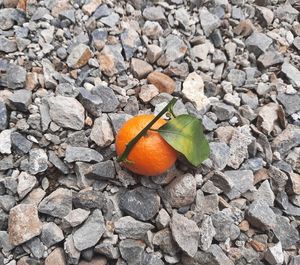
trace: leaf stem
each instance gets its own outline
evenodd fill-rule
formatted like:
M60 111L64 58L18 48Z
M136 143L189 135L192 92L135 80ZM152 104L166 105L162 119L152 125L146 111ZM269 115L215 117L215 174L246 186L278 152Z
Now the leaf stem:
M163 108L161 112L154 117L147 125L147 126L140 131L135 138L134 138L127 144L125 149L123 153L117 158L117 161L120 162L126 161L128 156L130 152L134 146L147 132L153 126L157 120L161 117L168 111L173 107L177 100L176 98L172 98L172 99L167 105L167 106Z

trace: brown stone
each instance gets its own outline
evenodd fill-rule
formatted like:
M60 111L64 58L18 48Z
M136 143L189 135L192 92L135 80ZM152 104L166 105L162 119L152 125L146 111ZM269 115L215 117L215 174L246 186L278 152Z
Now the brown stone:
M154 72L150 73L147 78L147 81L152 84L156 86L159 90L161 92L165 92L171 94L173 93L176 87L176 82L167 75L159 72Z
M91 261L87 262L89 261L82 261L78 264L81 265L106 265L107 263L107 259L104 257L97 257L93 258Z
M291 189L294 194L300 195L300 174L294 173L296 172L291 172L289 175Z
M27 73L26 82L26 89L31 90L31 91L35 89L39 84L38 78L38 74L35 72L31 72L33 73Z
M225 127L220 127L216 129L215 134L216 132L216 137L221 141L227 143L225 144L229 144L230 141L235 130L235 128L231 126L223 126Z
M55 248L46 259L45 261L45 265L67 265L64 252L62 248Z
M98 7L102 2L102 0L92 0L90 1L87 4L83 5L82 10L84 13L90 16Z
M268 170L264 168L261 169L255 173L254 178L254 182L253 184L255 185L260 182L269 178Z
M41 232L42 224L38 217L38 213L36 205L30 204L19 204L10 210L8 225L9 240L13 245L17 246L31 239L36 236L38 236Z
M242 21L235 27L233 31L236 35L249 36L251 34L252 34L254 26L253 25L251 21L249 20L244 20Z
M72 7L69 2L69 0L58 0L54 1L55 3L55 4L52 9L51 13L54 17L58 17L59 14L64 11L67 10L71 9Z
M153 71L153 67L149 64L146 61L135 58L132 58L131 63L131 69L133 73L134 76L138 79L142 79L146 77L149 73Z
M19 0L17 6L17 8L23 10L25 12L26 12L27 4L27 0Z
M246 232L244 231L248 231L250 226L248 221L247 220L243 220L239 225L240 230Z
M248 243L250 243L251 247L255 250L259 252L264 252L267 248L267 246L265 244L255 240L252 240Z
M3 4L5 8L15 8L17 5L19 1L17 0L4 0L3 3Z

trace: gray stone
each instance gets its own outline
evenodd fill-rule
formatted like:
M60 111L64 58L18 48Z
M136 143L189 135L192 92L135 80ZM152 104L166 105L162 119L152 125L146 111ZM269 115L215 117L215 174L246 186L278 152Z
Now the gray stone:
M77 97L79 93L79 89L73 85L69 83L61 83L57 85L55 91L57 96L58 95L68 97Z
M67 141L68 144L72 146L83 147L88 147L88 140L89 140L85 133L85 131L75 131L77 132L72 132L68 134Z
M78 229L77 229L73 235L74 242L74 246L75 246L77 250L81 251L91 247L95 246L102 236L106 229L104 219L101 210L96 209L88 218L82 226Z
M10 154L11 152L11 136L12 130L8 129L0 132L0 153L5 154Z
M285 130L283 130L280 134L275 137L272 143L272 147L274 151L277 151L282 155L288 154L286 153L294 147L297 147L300 143L300 128L297 126L290 124L289 123Z
M172 207L174 207L178 208L186 206L193 203L195 199L196 195L196 181L193 175L189 173L176 177L170 184L166 185L165 192L166 200L169 202Z
M142 221L146 221L151 219L159 211L160 203L160 198L155 191L144 187L139 187L128 191L121 197L119 206L122 211L133 217Z
M228 193L234 188L235 184L235 182L227 175L220 171L215 171L211 178L209 179L215 186L223 191L223 192Z
M142 29L144 35L145 35L152 39L158 39L162 34L163 36L163 30L159 23L154 21L146 21ZM157 47L159 46L153 45Z
M157 64L161 66L167 66L170 62L174 61L177 62L181 60L184 56L187 51L187 47L185 43L184 43L182 39L175 35L169 34L171 35L168 35L163 46L164 52L164 54L158 59Z
M135 52L141 44L141 39L140 41L139 35L134 29L128 28L130 29L126 29L120 36L121 41L124 51L126 60L130 60L133 56Z
M69 163L76 162L76 161L89 162L100 162L103 160L103 156L95 150L85 147L77 147L69 146L66 148L65 157L65 161Z
M137 265L141 264L145 247L145 245L142 241L130 239L125 239L120 242L119 247L122 258L126 261L127 261L127 264L136 265Z
M72 191L64 188L58 188L49 195L43 199L39 205L39 212L42 213L47 214L54 217L62 218L69 214L69 213L72 209Z
M50 151L48 153L49 162L51 162L58 170L64 174L68 174L69 173L69 169L68 168L63 162L55 153L56 152Z
M5 130L7 127L8 119L7 115L7 111L6 106L4 102L0 101L0 131Z
M295 38L293 42L293 44L299 52L300 50L300 36L299 36Z
M258 106L258 104L259 104L257 95L251 91L246 92L248 93L241 93L240 96L243 104L246 105L250 106L251 109L256 110Z
M272 50L268 50L270 51L267 51L261 55L260 55L258 59L258 63L262 65L265 68L269 68L269 67L274 65L281 64L284 62L284 56L280 53Z
M211 142L210 144L209 142L210 150L210 154L209 158L210 158L213 164L214 169L219 170L221 170L225 168L229 159L230 153L230 148L224 143L220 142Z
M212 222L215 229L215 233L214 238L218 241L223 242L230 238L230 240L234 240L239 236L240 232L240 230L232 218L227 212L223 210L224 211L217 212L211 215Z
M206 9L208 8L201 8L199 12L199 15L201 26L206 36L209 37L213 31L219 27L221 23L220 22L219 18L215 15L211 13Z
M40 236L41 240L45 246L49 247L48 248L60 242L64 239L64 236L62 231L59 226L52 222L48 222L50 223L44 223L42 229L41 235Z
M175 18L179 23L180 26L186 29L190 28L189 27L189 15L188 11L184 8L180 8L175 11Z
M103 102L100 96L93 94L89 91L86 89L82 87L80 87L79 90L79 94L78 99L79 101L89 113L97 117L101 115Z
M48 158L46 153L43 149L35 148L34 148L29 151L29 173L33 175L37 174L38 173L46 171L48 167Z
M300 255L295 256L291 257L289 262L288 265L298 265L300 262Z
M288 249L295 245L295 244L300 240L299 233L296 228L292 225L290 223L288 218L283 216L278 216L277 214L276 218L276 222L277 220L276 226L272 229L277 239L281 242L283 250L284 249Z
M244 71L236 69L231 69L227 77L228 81L230 81L231 82L233 86L239 87L244 85L246 78L246 73Z
M10 155L5 157L1 160L0 161L0 171L2 170L4 171L8 169L12 169L14 166L13 157L14 156Z
M132 58L131 63L131 70L134 76L138 79L142 79L146 77L147 77L147 75L153 71L153 67L149 64L146 61L135 58Z
M108 32L106 30L102 29L96 29L91 33L92 39L92 43L95 47L97 50L101 50L105 45L106 39L107 41ZM105 6L106 5L102 5L100 8L103 6ZM94 16L96 14L95 12Z
M122 217L114 223L115 231L121 237L125 238L140 239L144 239L147 232L148 231L153 229L154 227L151 223L146 223L136 220L130 216L124 216L126 217Z
M58 125L65 128L68 128L76 130L80 130L83 128L84 124L84 109L82 105L75 99L70 97L56 96L57 97L52 97L48 99L49 106L50 110L50 116L52 120L53 121Z
M231 119L234 115L236 111L235 110L232 106L219 102L213 105L213 110L216 115L218 119L218 120L223 121Z
M269 247L264 256L265 260L269 262L269 264L273 265L282 264L283 264L284 260L284 254L282 248L281 242L278 242L277 244L271 247Z
M212 220L210 216L205 216L201 223L200 227L200 229L199 248L204 251L207 251L211 245L214 237L216 235L216 231L213 225Z
M255 191L254 199L257 200L262 200L266 202L269 206L273 206L274 204L275 196L271 188L270 184L268 180L265 180L260 186L257 191L256 193Z
M10 64L7 70L7 84L8 88L14 89L18 88L22 88L25 86L26 78L26 70L22 67L14 64Z
M250 224L259 229L264 230L273 229L276 225L277 222L275 213L270 208L267 203L261 200L257 200L252 203L249 207L246 212L246 218L250 223Z
M154 246L159 246L163 253L171 256L175 256L178 251L179 253L179 248L174 240L172 236L172 234L169 228L164 228L166 229L161 230L154 234L153 239L152 241Z
M114 246L113 244L109 243L104 243L104 242L95 246L95 249L94 247L95 252L105 256L110 259L118 259L120 256L119 248Z
M0 50L1 52L10 53L17 51L17 45L15 41L5 38L7 37L1 36L0 37Z
M114 132L116 135L126 121L133 117L132 116L127 114L121 113L112 113L108 114L110 120L113 127Z
M80 208L79 208L72 210L70 213L63 218L63 222L64 222L72 227L75 227L83 223L88 217L90 213L91 212Z
M5 231L0 231L0 247L4 253L11 252L9 251L13 250L14 246L9 242L9 236L7 232Z
M289 115L290 115L299 111L300 111L300 93L299 93L292 95L287 94L283 93L279 93L277 97L277 98L282 105L284 106L285 112Z
M1 196L0 197L0 208L1 208L7 212L9 212L11 208L13 208L15 206L16 202L15 197L11 195L6 194Z
M289 63L285 62L282 66L281 69L282 73L284 73L292 85L297 87L300 88L300 71L293 65Z
M86 189L79 192L75 195L73 197L73 203L76 208L91 209L103 209L106 204L106 199L103 193L102 192L93 190Z
M45 58L43 58L41 63L43 67L43 74L45 87L48 89L54 89L57 85L57 83L55 79L53 78L55 77L57 73L55 70L54 66L51 61Z
M162 265L166 264L161 260L161 258L153 253L154 254L148 254L146 252L143 256L142 263L142 265Z
M20 199L22 199L33 189L37 182L37 181L36 177L29 174L25 172L21 172L19 176L18 177L18 181L17 192L19 196Z
M39 106L40 113L41 117L41 122L40 120L41 126L43 131L46 131L48 128L51 121L51 118L49 112L49 107L47 102L44 98Z
M286 162L287 162L292 166L293 170L299 173L300 173L300 148L298 147L294 148L293 148L286 158ZM300 184L299 178L300 178L298 174L294 173L290 173L290 176L292 187L291 187L293 192L297 194L300 194L300 187L299 182Z
M32 204L19 204L10 210L9 216L8 227L9 239L12 245L17 246L31 239L36 236L38 236L41 232L42 224L39 219L38 214L37 207Z
M23 154L27 154L30 150L32 146L32 142L28 140L21 134L17 132L13 132L12 134L11 132L11 140L12 148L16 154L23 155Z
M204 196L204 194L202 190L198 189L197 191L196 200L196 204L194 210L202 216L205 214L211 215L211 214L216 212L220 209L218 208L219 200L219 199L217 194L208 195Z
M110 160L102 162L98 163L97 163L91 166L90 171L86 176L91 178L98 179L108 180L113 179L116 177L116 172L115 167L113 161Z
M89 62L87 61L91 58L92 54L92 53L88 46L82 43L79 44L73 48L70 54L67 59L67 65L72 68L79 68L83 66Z
M79 262L81 252L76 249L74 245L73 235L72 237L71 233L66 239L64 243L64 251L66 254L67 258L67 262L70 264L78 264Z
M119 102L115 94L112 89L106 86L100 85L101 86L97 86L92 89L92 94L100 97L101 98L103 103L102 102L101 108L102 112L114 112L117 108L119 106Z
M187 218L182 215L178 214L174 211L171 219L170 226L172 233L172 235L175 241L183 252L190 256L194 256L196 254L198 247L198 243L200 236L200 230L195 222Z
M242 194L249 190L254 189L253 182L253 172L250 170L229 170L224 172L224 173L230 180L232 184L233 182L233 187L230 191L225 193L228 198L232 200L232 199L240 197Z
M113 131L106 115L102 115L102 116L96 119L95 119L94 123L90 136L91 140L97 144L98 146L103 148L104 147L108 146L113 142L114 138Z
M160 56L161 56L163 51L162 52L162 48L156 45L152 44L150 45L148 45L147 50L147 59L149 62L150 63L155 63Z
M289 23L290 24L292 24L295 19L296 19L299 14L299 10L298 12L297 9L293 8L289 2L288 2L284 4L279 6L278 7L275 11L275 17L283 21L285 21Z
M113 12L113 13L106 17L101 18L100 21L104 24L112 28L113 27L115 27L117 23L118 23L120 18L118 14Z
M166 210L165 209L161 209L158 214L156 218L156 224L157 228L162 229L168 226L170 221L170 216Z
M143 14L143 15L146 20L155 21L165 20L165 17L163 8L160 6L156 6L158 7L148 7L144 9Z
M258 56L266 52L266 51L272 43L272 39L267 36L263 33L255 32L253 32L246 40L245 44L249 51L249 52L253 52L256 56Z
M40 237L36 237L26 242L26 248L28 248L30 253L34 257L39 260L40 259L43 257L45 249L45 246L44 246L39 238Z

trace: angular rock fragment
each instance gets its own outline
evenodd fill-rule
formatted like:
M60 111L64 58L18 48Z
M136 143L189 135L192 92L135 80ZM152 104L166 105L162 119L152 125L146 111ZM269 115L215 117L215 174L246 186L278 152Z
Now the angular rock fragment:
M31 96L32 98L32 92L28 90L24 89L21 89L16 91L10 96L9 100L10 104L10 105L13 109L24 112L26 112L28 111L28 107L31 103L32 101Z
M162 73L156 71L151 73L147 76L147 81L152 84L156 86L158 88L159 92L165 92L171 94L173 93L176 87L176 85L174 81L168 76Z
M22 67L14 64L10 64L7 70L7 84L8 88L14 89L18 88L22 88L25 86L26 78L26 70ZM1 43L0 45L1 47Z
M220 26L220 22L219 18L215 15L211 13L206 9L208 8L201 8L199 14L199 15L201 26L206 36L209 37L213 31L219 27Z
M158 6L156 7L148 7L144 9L143 14L143 15L147 20L154 21L164 20L165 18L164 11L162 7Z
M249 51L254 53L257 57L258 56L264 53L269 47L272 43L272 39L265 35L265 34L257 32L254 32L247 38L245 44Z
M107 180L114 179L116 175L116 172L115 167L113 161L109 160L108 161L100 162L95 164L90 167L90 171L86 176L90 178Z
M72 227L75 227L83 223L88 217L90 213L89 211L79 208L78 208L69 212L69 214L64 217L63 220L65 222Z
M282 105L284 106L285 112L289 115L290 115L299 111L300 111L300 93L294 94L295 95L290 95L283 93L279 93L277 97L277 98Z
M40 234L42 228L42 224L38 216L37 207L32 204L19 204L10 210L9 216L8 227L9 239L11 243L15 246L17 246L27 241Z
M0 101L0 131L5 130L7 127L7 120L8 122L7 111L6 106L4 102Z
M106 203L106 199L103 193L102 192L93 190L85 189L86 190L82 190L75 195L73 197L73 203L76 208L89 209L103 209Z
M55 264L60 265L64 265L68 264L66 262L65 255L63 249L59 248L55 248L49 255L45 260L45 265L50 265Z
M204 251L207 251L211 245L213 240L213 238L216 234L215 228L214 228L211 217L210 216L206 216L202 221L200 227L200 233L199 244L199 248Z
M265 68L267 68L271 66L280 64L284 62L284 58L282 54L278 52L272 50L268 50L270 51L267 51L258 58L258 63L262 65Z
M37 182L37 181L36 177L29 174L25 172L21 172L21 173L18 177L18 184L17 191L20 199L22 199L33 189Z
M299 88L300 86L300 71L293 65L289 63L286 62L282 65L281 70L283 74L285 74L288 79L291 83L293 85Z
M46 152L42 149L38 148L34 148L29 151L29 173L33 175L38 174L36 173L44 172L48 167L48 158Z
M266 260L270 263L268 264L274 265L279 264L283 264L284 260L284 256L282 248L281 242L280 242L275 245L271 247L269 247L265 254L265 260Z
M143 60L138 59L136 58L132 58L131 63L131 70L133 74L136 78L141 79L145 78L147 75L153 71L153 67L149 64Z
M60 242L64 239L64 236L62 231L59 226L52 222L48 223L44 223L42 227L42 231L40 236L41 240L45 246L50 247Z
M90 148L82 147L77 147L69 146L66 148L65 157L65 161L69 163L76 162L76 161L89 162L100 162L103 160L103 156L95 150L94 150Z
M12 131L11 129L7 129L0 132L0 153L5 154L10 154L11 152L11 135Z
M128 264L136 265L141 264L145 247L145 245L142 241L130 239L125 239L120 242L119 247L122 258L127 261Z
M133 56L135 52L141 44L141 39L140 41L139 35L134 29L128 28L130 29L126 29L120 36L121 41L124 51L126 60L130 60Z
M0 50L1 52L10 53L17 51L17 46L16 42L7 38L3 36L0 36Z
M87 61L91 58L92 54L92 53L88 46L84 44L79 44L73 48L70 54L67 59L67 63L69 67L74 68L79 68L83 66L89 62Z

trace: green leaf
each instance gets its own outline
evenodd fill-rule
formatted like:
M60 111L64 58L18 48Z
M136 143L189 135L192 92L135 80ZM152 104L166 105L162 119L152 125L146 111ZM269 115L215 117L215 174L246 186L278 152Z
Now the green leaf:
M203 132L203 126L201 121L195 117L191 116L192 115L183 114L169 121L164 125L157 130L163 138L170 145L176 150L184 155L191 164L195 166L200 166L201 162L208 158L209 154L209 145L207 140Z

